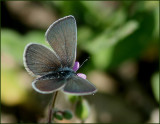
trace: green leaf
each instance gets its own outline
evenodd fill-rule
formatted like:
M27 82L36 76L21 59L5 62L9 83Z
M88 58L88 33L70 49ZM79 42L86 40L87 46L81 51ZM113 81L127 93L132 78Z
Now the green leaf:
M68 98L71 103L74 103L78 100L78 96L72 95L68 95L67 93Z
M78 102L77 101L75 112L76 115L79 119L84 120L88 118L90 111L88 103L86 100L83 99L81 100Z
M47 42L45 42L45 32L44 31L40 31L36 30L34 31L29 32L25 35L24 39L25 37L24 41L27 43L31 43L29 42L34 43L38 43L45 44L46 46Z
M36 42L39 43L43 44L48 45L45 41L45 32L41 31L34 31L30 32L27 34L23 36L21 35L17 32L13 30L9 29L2 29L1 32L1 41L3 48L2 46L2 51L3 51L7 53L8 53L13 56L16 61L22 64L23 62L23 57L24 49L27 44L31 42L36 43Z
M138 25L138 29L134 32L126 37L122 39L121 40L121 41L116 44L114 49L114 53L112 55L112 59L109 66L107 66L111 69L116 68L123 62L129 59L137 59L141 58L141 56L145 54L146 49L152 44L154 27L155 26L154 19L154 15L152 10L151 12L142 14L136 16L141 16L141 21L136 20L139 22Z
M2 29L1 32L1 43L3 44L0 44L4 47L2 47L2 51L6 52L7 53L8 53L13 56L16 61L22 63L23 59L23 54L24 48L26 44L23 41L23 36L22 36L18 33L15 31L8 29Z
M126 24L115 30L111 29L107 29L100 35L99 35L92 40L93 41L88 42L83 46L89 53L93 54L99 51L100 50L104 49L108 49L110 47L115 45L120 41L131 34L138 28L138 24L137 21L132 20L132 21L127 22Z
M114 48L115 47L110 47L106 49L102 49L98 51L98 52L93 54L91 59L92 59L94 64L96 68L103 70L105 70L105 67L106 69L109 65L111 61Z
M157 73L153 75L151 80L152 86L152 90L155 97L158 102L159 102L159 73Z
M108 67L111 63L112 57L113 59L113 54L115 45L121 41L121 40L125 38L131 34L138 28L138 22L133 20L126 23L126 24L120 27L116 30L110 29L105 30L102 34L92 40L92 43L91 41L87 42L84 44L82 44L84 49L89 52L92 56L93 58L93 62L96 67L96 68L100 69L104 69Z
M117 9L115 10L113 6L102 5L104 4L103 2L95 1L94 2L88 1L81 1L82 5L85 7L87 12L83 14L85 14L85 22L86 22L90 25L92 25L92 27L98 27L97 29L101 28L104 29L106 27L111 26L109 27L114 27L122 24L126 19L126 13L123 8L123 7L119 9ZM94 19L94 24L93 22Z

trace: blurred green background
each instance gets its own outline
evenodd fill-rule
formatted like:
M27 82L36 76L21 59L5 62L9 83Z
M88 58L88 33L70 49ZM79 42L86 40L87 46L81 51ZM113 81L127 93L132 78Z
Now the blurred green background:
M73 15L77 22L78 35L77 56L77 61L82 62L89 57L89 59L78 72L84 73L87 75L87 79L94 83L98 89L98 92L94 95L84 97L90 105L90 112L88 117L84 122L111 123L117 122L122 123L159 123L159 1L84 1L79 1L75 2L65 1L50 1L46 2L20 1L8 1L6 2L1 2L1 123L26 122L43 122L45 117L42 116L51 97L50 95L41 95L32 90L31 83L34 78L29 75L24 68L23 63L23 52L26 45L31 42L43 44L49 46L45 41L44 35L49 25L59 18L69 15ZM74 109L67 96L63 93L59 93L56 103L57 107L64 109ZM74 119L58 121L56 122L71 123L81 122L77 117L72 118Z

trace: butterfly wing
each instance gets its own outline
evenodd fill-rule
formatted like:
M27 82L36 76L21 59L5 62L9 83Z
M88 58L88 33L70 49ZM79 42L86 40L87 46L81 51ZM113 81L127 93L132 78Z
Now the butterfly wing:
M56 55L53 51L50 50L46 47L42 45L38 44L34 44L30 43L32 44L28 44L25 49L24 54L24 64L27 71L34 76L36 75L43 76L41 75L46 75L47 73L51 71L56 71L60 66L61 68L61 64Z
M59 78L45 79L42 78L44 77L41 77L37 79L33 82L32 81L32 85L33 89L34 89L38 92L43 94L47 94L52 93L64 87L65 83L65 79Z
M63 92L76 95L85 95L94 94L97 90L95 86L87 80L80 77L76 75L73 75L72 77L67 80L66 84L62 90Z
M76 55L77 37L77 30L75 18L72 16L67 16L65 17L60 19L56 21L50 26L46 32L45 37L46 35L46 39L51 46L59 57L59 58L61 62L63 67L73 67L73 65L75 61Z

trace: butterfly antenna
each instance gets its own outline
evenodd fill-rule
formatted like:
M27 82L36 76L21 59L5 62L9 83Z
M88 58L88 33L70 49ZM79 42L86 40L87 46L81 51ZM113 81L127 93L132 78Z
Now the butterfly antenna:
M87 59L83 61L83 62L80 66L79 68L81 68L81 67L85 62L89 60L90 57L87 58Z

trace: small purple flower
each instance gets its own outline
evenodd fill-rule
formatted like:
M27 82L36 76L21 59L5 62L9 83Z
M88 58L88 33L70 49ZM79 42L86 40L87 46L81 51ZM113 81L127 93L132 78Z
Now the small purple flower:
M80 78L86 79L86 75L82 73L77 73L77 76L82 77Z
M79 62L75 62L74 67L73 65L73 70L76 72L79 68L80 65Z
M75 72L79 69L80 65L79 62L75 62L74 67L73 65L73 69ZM86 79L86 75L82 73L77 73L77 76L82 77L80 78Z

